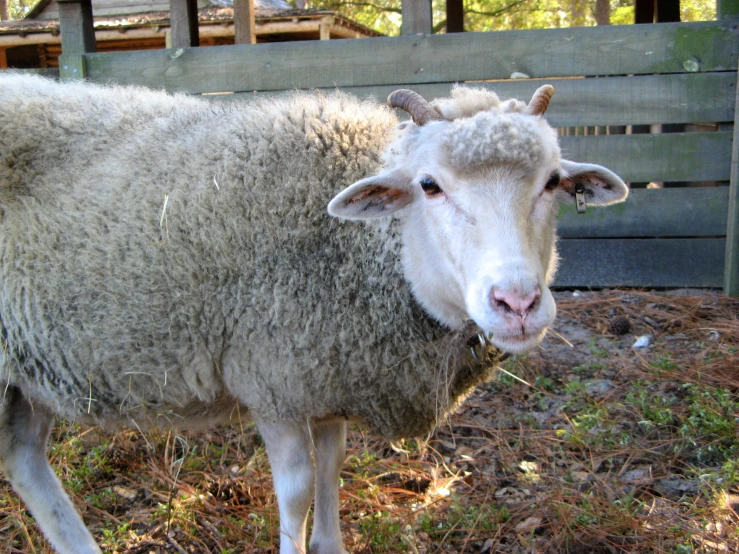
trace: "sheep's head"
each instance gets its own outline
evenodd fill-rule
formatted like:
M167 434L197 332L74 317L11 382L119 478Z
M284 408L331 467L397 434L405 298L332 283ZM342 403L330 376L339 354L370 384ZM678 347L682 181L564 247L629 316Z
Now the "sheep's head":
M515 100L501 102L495 94L482 89L455 88L451 98L429 103L411 91L397 91L390 96L389 105L407 110L414 121L399 124L398 136L385 153L385 168L378 174L351 185L333 199L328 208L331 215L349 219L365 219L395 214L403 221L403 265L416 297L431 315L452 328L460 328L470 318L485 331L494 345L509 352L522 353L539 343L557 312L548 286L556 268L555 233L557 201L575 202L576 187L583 192L588 205L605 205L625 200L628 189L620 178L604 167L562 160L556 134L543 117L554 89L548 85L538 89L528 104Z

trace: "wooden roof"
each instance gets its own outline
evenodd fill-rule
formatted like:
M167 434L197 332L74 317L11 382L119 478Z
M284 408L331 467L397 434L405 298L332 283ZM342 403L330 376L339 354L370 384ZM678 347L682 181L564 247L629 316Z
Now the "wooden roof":
M99 51L163 48L170 23L169 0L94 0L94 28ZM378 32L327 10L295 10L284 0L255 0L256 35L259 42L337 38L360 38L382 36ZM42 0L23 20L0 21L0 67L10 65L10 49L21 47L39 49L42 67L55 66L60 47L60 28L57 3L52 0ZM233 43L234 29L232 0L199 0L198 19L202 46ZM2 57L8 51L8 59Z
M93 9L96 15L103 16L119 15L150 12L169 12L169 0L94 0ZM58 4L53 0L40 0L24 17L24 19L58 19ZM293 7L285 0L255 0L255 9L280 10L289 10ZM213 7L233 8L233 0L198 0L198 9Z
M381 35L373 30L326 10L267 9L257 8L255 12L255 33L258 42L374 37ZM43 19L37 16L15 21L0 21L0 69L7 67L30 68L56 68L61 51L60 23L58 19ZM99 15L93 18L98 52L137 50L160 49L167 47L170 35L170 10L112 15ZM208 2L208 6L198 10L200 46L226 45L234 43L234 9L230 7L217 7ZM257 5L270 2L274 5L284 0L256 0ZM42 0L48 8L52 0Z

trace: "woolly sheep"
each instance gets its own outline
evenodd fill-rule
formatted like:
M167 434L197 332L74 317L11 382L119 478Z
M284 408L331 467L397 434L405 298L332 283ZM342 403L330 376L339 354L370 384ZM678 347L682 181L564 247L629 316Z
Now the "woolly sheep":
M391 96L391 103L412 113L415 122L400 123L388 108L341 95L302 94L229 105L142 89L56 83L11 73L0 77L0 381L0 464L58 553L88 554L100 552L48 464L45 450L54 415L107 426L194 426L228 422L248 410L265 440L280 508L281 554L305 553L307 513L315 492L315 518L310 544L311 553L344 553L338 517L338 475L343 462L346 420L358 420L390 439L426 434L489 374L499 351L522 352L536 345L555 316L554 302L547 286L555 269L555 197L572 202L575 183L583 183L589 204L623 201L627 189L621 180L605 168L562 160L554 132L542 117L553 89L543 86L529 103L499 100L492 92L460 87L447 99L430 104L406 90ZM479 332L490 341L486 360L476 361L465 340Z

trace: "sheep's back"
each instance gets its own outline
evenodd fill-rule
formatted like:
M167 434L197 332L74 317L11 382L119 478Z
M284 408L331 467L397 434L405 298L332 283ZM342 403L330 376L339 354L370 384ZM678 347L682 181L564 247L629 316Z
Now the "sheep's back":
M321 257L321 245L331 243L331 224L324 208L335 192L376 168L394 119L383 107L379 121L366 113L363 124L351 126L358 103L345 97L330 98L299 96L286 100L220 108L198 100L141 90L53 84L18 76L18 83L0 83L15 111L1 114L3 129L14 124L2 147L18 158L19 144L29 153L22 169L15 163L12 183L4 182L3 210L1 246L3 284L0 314L7 354L0 369L0 380L10 380L67 415L88 415L103 420L129 413L175 416L193 402L209 403L226 395L221 378L223 352L252 340L248 327L271 327L275 317L290 322L289 334L294 336L301 314L315 314L315 308L330 291L308 297L299 306L286 304L277 292L303 280L310 284L316 265L304 261ZM285 305L295 313L283 318Z

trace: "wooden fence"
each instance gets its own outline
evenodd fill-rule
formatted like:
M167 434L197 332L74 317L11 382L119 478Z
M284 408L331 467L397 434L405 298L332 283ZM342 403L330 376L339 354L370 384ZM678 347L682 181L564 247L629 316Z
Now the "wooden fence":
M634 189L624 205L576 216L573 206L562 206L559 230L562 265L555 284L561 286L723 287L726 293L739 296L739 236L736 176L738 154L735 127L739 21L710 22L436 35L319 42L280 43L130 52L63 55L60 68L63 79L86 78L93 82L141 85L208 96L215 101L230 101L250 95L310 88L343 90L381 100L398 87L411 87L429 99L447 94L453 82L476 82L506 97L528 98L545 79L557 89L546 117L555 127L664 125L677 123L688 127L682 132L561 137L566 158L604 164L632 183L660 182L668 185L661 189ZM702 131L690 132L695 124L711 124Z

